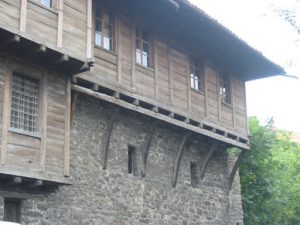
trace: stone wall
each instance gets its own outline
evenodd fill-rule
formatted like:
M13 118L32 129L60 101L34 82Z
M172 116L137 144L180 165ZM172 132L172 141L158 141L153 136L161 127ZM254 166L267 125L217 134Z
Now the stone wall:
M182 131L163 123L159 124L159 127L154 136L148 156L146 178L141 177L141 152L144 146L146 137L153 123L149 118L129 111L121 110L114 124L109 149L107 169L103 171L103 142L110 117L115 106L100 101L83 95L79 95L73 120L71 135L70 170L73 185L60 187L54 192L38 196L24 195L22 203L22 223L34 225L144 225L203 225L242 225L242 213L239 188L239 179L235 181L232 193L228 191L228 175L233 162L224 149L218 149L209 165L204 179L192 186L191 182L190 163L195 163L199 171L209 146L204 140L193 138L185 148L180 166L178 181L176 188L172 188L171 181L173 166L179 146L183 136ZM134 146L136 150L134 174L128 174L128 145ZM0 192L0 216L3 216L3 196L7 196L7 192Z

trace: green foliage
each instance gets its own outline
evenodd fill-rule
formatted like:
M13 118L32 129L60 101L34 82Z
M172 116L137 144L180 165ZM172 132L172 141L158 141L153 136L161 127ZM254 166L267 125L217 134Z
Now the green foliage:
M277 131L273 129L273 122L271 119L266 126L261 126L256 118L254 117L249 120L250 131L252 136L251 141L251 149L244 159L240 169L243 204L245 225L300 225L300 145L290 140L290 133L285 131Z

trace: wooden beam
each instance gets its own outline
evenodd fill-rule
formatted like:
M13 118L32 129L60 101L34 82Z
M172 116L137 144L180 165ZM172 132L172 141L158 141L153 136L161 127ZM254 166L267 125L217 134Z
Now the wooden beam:
M69 162L70 142L70 134L71 118L70 120L71 114L71 78L67 78L66 81L66 90L65 88L66 93L66 97L65 102L66 106L65 113L65 132L64 137L65 135L64 146L64 176L69 176Z
M76 85L72 84L72 90L91 96L104 101L109 102L116 105L148 116L174 125L196 133L201 134L214 139L228 144L242 149L249 149L249 146L246 144L238 142L237 141L218 134L205 129L201 129L200 127L195 126L191 124L184 123L183 121L180 121L171 117L173 114L172 112L171 115L166 115L159 113L154 112L151 110L140 107L137 107L131 103L125 101L121 99L117 99L114 97L106 94L93 91L90 89Z
M191 135L192 133L187 131L184 136L182 140L181 144L176 157L174 164L172 178L172 184L173 188L175 188L177 183L179 170L181 160L184 148L188 139Z
M135 88L136 86L136 56L135 57L136 51L136 39L135 32L136 34L136 29L135 25L132 25L131 30L131 39L132 45L131 43L132 47L131 45L132 48L131 59L132 66L131 64L131 84L132 88Z
M19 27L21 32L25 32L26 31L26 27L27 13L27 0L21 0L20 15L20 27Z
M37 179L39 180L35 180L27 184L27 187L30 188L34 188L39 187L43 185L43 180Z
M45 53L47 50L47 46L43 44L40 44L38 47L37 52Z
M122 37L120 29L121 29L121 24L119 16L118 17L119 13L117 12L116 11L115 24L116 24L115 29L115 34L117 41L116 39L117 60L117 80L118 84L121 84L122 82L122 42L121 37Z
M58 5L57 9L58 11L58 15L57 32L57 47L62 47L63 43L63 17L64 15L63 10L64 0L58 0Z
M158 67L159 69L158 60L158 51L157 42L156 38L153 38L153 50L154 66L154 93L155 99L159 99L159 79L158 75L159 72Z
M229 190L231 190L234 178L237 171L240 165L242 160L246 153L246 151L245 150L241 150L241 152L238 157L238 158L235 163L230 174L228 182L228 186Z
M19 43L21 41L21 37L19 35L15 34L11 36L12 37L0 44L0 50L4 48L8 45L14 43Z
M205 159L202 165L200 172L200 178L203 179L206 171L207 169L208 164L215 151L216 151L218 146L218 142L214 142L210 148L208 154L207 154Z
M76 109L76 104L78 96L78 93L76 92L74 93L72 93L71 98L71 110L70 121L71 119L70 123L72 124L73 117Z
M22 178L20 177L14 177L10 178L5 184L8 185L17 185L22 183Z
M145 177L146 175L146 166L148 155L148 154L152 140L155 132L157 128L157 121L155 120L149 133L147 137L145 147L143 153L143 162L142 177Z
M120 109L118 108L120 107L116 107L113 112L109 122L108 124L107 131L105 136L104 145L103 150L104 148L103 165L103 169L106 169L107 167L108 152L110 140L111 135L114 123L116 119L116 117Z
M48 104L48 78L46 73L44 73L43 79L42 94L43 92L42 101L42 114L41 131L42 135L41 133L42 139L41 137L40 154L40 162L41 170L44 171L45 171L45 161L46 155L47 131L47 126L48 108L47 110Z
M167 44L167 55L168 65L168 69L169 85L169 97L170 103L173 103L173 78L172 74L171 61L171 49L169 41Z
M3 104L4 108L3 106L2 131L2 137L1 156L1 163L2 165L6 164L7 153L8 135L8 129L10 117L10 111L11 105L10 107L11 89L10 91L11 83L11 75L12 71L7 68L6 68L4 73L4 89Z

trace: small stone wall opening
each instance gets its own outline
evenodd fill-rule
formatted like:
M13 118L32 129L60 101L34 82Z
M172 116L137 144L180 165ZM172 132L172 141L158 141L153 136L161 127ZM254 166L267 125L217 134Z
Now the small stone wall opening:
M14 222L21 223L21 201L20 199L10 198L5 198L4 201L4 221L10 222Z
M131 174L135 176L137 173L136 169L137 171L136 158L137 158L136 155L136 147L132 146L133 145L128 145L128 174Z

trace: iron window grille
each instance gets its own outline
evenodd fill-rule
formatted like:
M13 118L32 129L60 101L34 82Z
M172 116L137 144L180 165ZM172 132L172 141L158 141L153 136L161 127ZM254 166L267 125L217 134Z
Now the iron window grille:
M11 106L10 127L15 130L22 131L28 133L34 134L38 133L39 125L38 127L39 113L39 80L17 73L13 73L12 80L12 85Z
M107 50L112 51L113 49L113 17L111 12L97 5L95 11L95 45L103 48Z

